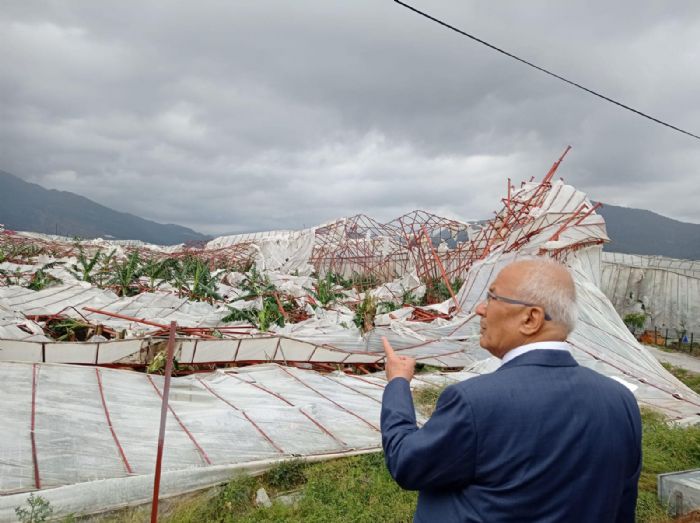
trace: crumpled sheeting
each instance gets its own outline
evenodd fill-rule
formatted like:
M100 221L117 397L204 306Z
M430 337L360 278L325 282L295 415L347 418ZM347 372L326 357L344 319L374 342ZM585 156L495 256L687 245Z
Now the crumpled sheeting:
M153 293L144 293L131 297L120 298L115 293L82 283L52 287L37 291L15 286L0 288L0 305L29 316L63 314L76 319L85 319L91 322L99 323L116 330L126 330L130 338L142 336L160 329L157 327L87 311L85 307L92 308L140 319L144 319L167 326L172 321L177 321L179 326L190 327L212 327L218 325L221 319L228 313L227 309L178 297L174 294L161 292Z
M633 337L616 312L609 301L595 283L600 279L599 269L600 247L594 246L572 252L562 261L571 268L576 286L579 313L575 330L570 335L568 340L573 346L572 354L579 363L610 377L622 380L638 388L633 392L640 404L655 408L682 424L700 424L700 396L676 379ZM490 283L501 269L510 262L528 257L528 248L516 253L496 253L473 266L459 295L460 302L465 310L471 310L484 298ZM466 369L479 373L491 372L500 365L497 360L491 358ZM469 346L478 345L478 337L465 341Z
M256 267L260 271L275 271L287 274L295 273L300 275L307 276L313 272L313 267L309 263L315 240L315 228L298 231L274 231L226 236L217 238L207 243L206 249L219 249L241 244L249 244Z
M48 341L49 339L44 334L43 330L40 325L26 318L22 314L6 308L0 304L0 340L7 339L30 341ZM2 348L0 345L0 360L4 359L1 354Z
M422 284L414 267L401 277L391 282L389 282L369 291L371 296L379 302L389 302L401 304L404 293L411 292L416 300L420 300L425 294L426 290L426 286Z
M38 291L16 286L0 287L0 304L10 309L29 316L38 315L50 315L66 313L70 310L74 311L85 306L100 308L107 306L119 300L116 294L110 291L92 287L89 283L79 282L72 284L68 284L51 287Z
M429 323L413 322L405 311L379 317L376 328L363 336L353 323L353 311L339 303L328 310L316 310L312 319L257 336L241 336L224 340L179 340L179 356L182 363L238 361L294 361L340 363L380 363L383 359L382 336L386 336L396 349L425 363L443 367L465 367L476 372L492 370L488 354L478 346L478 317L469 314L484 297L489 284L506 263L525 256L546 255L558 257L572 268L579 295L579 323L569 339L575 347L574 355L581 363L639 387L635 392L640 402L655 406L676 419L692 419L699 417L700 398L670 375L630 334L599 287L601 283L601 243L608 240L603 217L594 213L573 216L575 212L592 205L586 194L558 180L548 188L542 204L529 210L531 220L522 222L507 221L507 207L494 220L504 226L497 231L500 243L490 243L487 255L472 266L457 297L462 310L450 319L439 319ZM34 315L68 306L77 308L86 303L111 311L166 323L174 319L182 326L215 326L228 310L185 300L168 293L146 293L135 298L121 299L109 292L67 285L35 293L19 288L0 288L0 302L10 309ZM308 262L309 247L315 228L295 233L271 232L216 239L209 247L218 248L249 242L277 266L277 282L286 277L290 292L303 293L304 286L297 277L278 275L291 267L278 263L284 254L285 262ZM111 350L117 361L134 360L144 347L127 356L106 342L95 347L95 353L82 358L102 363ZM527 182L511 194L510 206L526 205L543 186ZM392 295L411 285L412 274L408 271L402 278L376 289L377 296ZM96 321L130 329L132 333L148 334L149 329L118 320L93 317ZM686 277L694 277L696 266L676 268ZM65 352L75 358L77 344L65 345ZM434 308L445 311L453 304L448 300ZM51 357L59 357L60 347L52 343ZM233 278L229 283L232 293L241 280ZM330 234L345 234L343 228L330 228ZM290 250L303 244L303 249L290 257ZM35 359L40 351L26 351ZM473 241L484 241L478 233Z
M684 330L700 334L700 262L668 258L660 256L646 256L606 252L602 254L602 277L601 288L622 317L629 313L644 312L648 317L646 328L653 329L655 325L664 335L667 328L670 336L677 337Z

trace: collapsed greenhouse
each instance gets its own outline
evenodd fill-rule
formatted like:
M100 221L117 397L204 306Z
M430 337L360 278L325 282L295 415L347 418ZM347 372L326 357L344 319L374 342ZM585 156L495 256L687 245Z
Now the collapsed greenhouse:
M561 158L541 181L507 187L501 210L488 223L468 224L418 210L384 224L362 214L301 231L280 231L218 238L204 245L160 247L131 242L85 241L6 231L0 238L3 255L0 295L0 378L2 393L0 520L9 519L31 492L40 491L59 514L97 512L150 500L163 382L162 369L166 333L175 321L177 377L173 378L165 443L162 495L171 496L221 483L237 470L260 471L279 461L296 457L315 460L380 450L379 412L383 387L381 336L386 336L397 351L440 370L418 375L412 386L450 383L495 370L500 363L479 346L479 319L473 312L500 268L514 259L532 256L552 256L571 268L579 298L579 318L569 341L577 361L627 385L639 402L682 424L700 423L700 397L673 377L634 339L602 290L602 244L608 241L604 221L585 194L553 177Z
M646 326L652 329L669 330L677 337L682 337L683 333L700 331L700 262L696 261L675 259L661 256L647 256L604 252L602 260L602 289L623 318L627 313L643 313L646 317Z

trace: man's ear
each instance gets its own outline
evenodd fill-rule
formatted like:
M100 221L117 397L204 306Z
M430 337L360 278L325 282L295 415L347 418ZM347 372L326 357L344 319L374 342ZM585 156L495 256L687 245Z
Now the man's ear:
M545 320L544 316L545 316L544 310L540 307L527 307L527 309L523 312L522 319L520 326L520 333L526 336L531 336L538 333L543 327Z

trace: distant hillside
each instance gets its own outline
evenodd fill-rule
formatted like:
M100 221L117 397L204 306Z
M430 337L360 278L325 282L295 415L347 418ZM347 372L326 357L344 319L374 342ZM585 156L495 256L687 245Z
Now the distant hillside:
M8 229L29 231L67 236L77 236L83 238L101 238L139 240L150 243L168 245L208 239L209 237L185 227L171 224L161 224L126 213L116 211L71 192L48 190L36 184L26 182L4 171L0 171L0 221Z
M622 207L606 204L596 211L605 218L608 234L612 241L603 248L607 251L635 254L662 255L673 258L700 260L700 224L687 223L668 218L647 210Z

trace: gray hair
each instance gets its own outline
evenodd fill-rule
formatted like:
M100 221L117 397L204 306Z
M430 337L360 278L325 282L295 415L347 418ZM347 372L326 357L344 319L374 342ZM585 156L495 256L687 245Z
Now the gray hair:
M578 313L576 302L576 291L572 276L568 268L553 259L539 257L520 261L523 265L523 275L517 290L519 299L542 306L554 322L564 325L567 329L567 334L574 330Z

